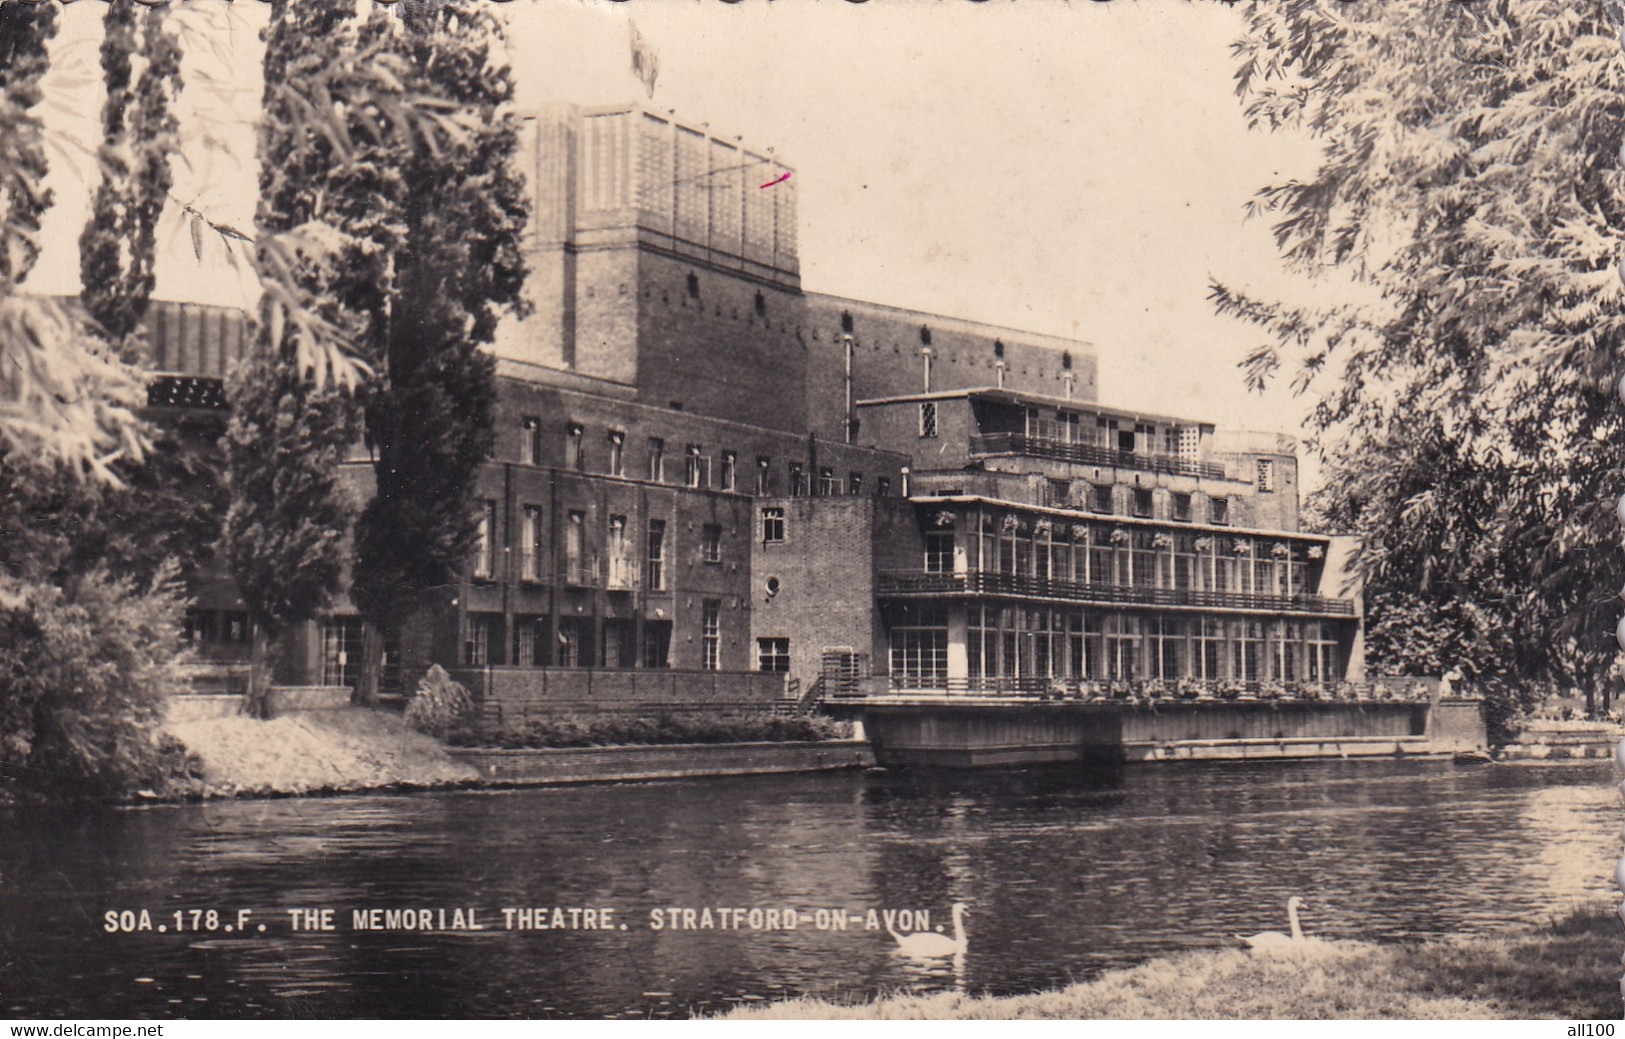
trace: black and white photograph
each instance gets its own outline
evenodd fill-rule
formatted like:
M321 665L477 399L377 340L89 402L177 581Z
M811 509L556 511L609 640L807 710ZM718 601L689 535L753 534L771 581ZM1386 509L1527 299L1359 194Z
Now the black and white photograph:
M15 1036L158 1036L184 1022L607 1020L1545 1021L1546 1034L1608 1036L1622 1013L1625 648L1625 0L0 0L0 1011Z

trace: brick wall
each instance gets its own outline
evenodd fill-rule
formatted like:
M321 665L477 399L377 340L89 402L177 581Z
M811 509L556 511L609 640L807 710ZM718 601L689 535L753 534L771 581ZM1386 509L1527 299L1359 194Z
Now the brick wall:
M755 714L773 710L783 697L785 683L781 675L746 672L699 672L676 670L618 671L552 668L455 669L451 675L474 695L484 718L496 724L522 723L525 719L555 717L564 714L614 714L647 715L671 711Z
M844 499L776 499L756 501L757 508L779 508L785 511L785 540L781 543L762 543L759 514L754 549L755 599L751 617L753 638L789 638L791 671L805 689L818 676L821 653L827 647L847 647L876 661L886 652L885 634L874 604L874 571L920 565L924 552L913 506L901 499L848 498ZM778 592L771 595L766 585L775 578Z

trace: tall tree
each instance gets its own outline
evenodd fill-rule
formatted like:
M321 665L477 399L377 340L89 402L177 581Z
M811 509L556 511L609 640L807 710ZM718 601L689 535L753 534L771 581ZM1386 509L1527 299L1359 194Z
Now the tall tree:
M343 545L355 507L341 480L340 465L359 433L357 406L344 384L324 376L320 360L301 347L298 330L281 315L285 300L310 299L318 319L352 341L365 332L375 279L363 276L375 266L364 241L346 236L343 229L371 202L367 181L336 131L314 132L308 116L313 104L297 89L303 77L356 60L357 46L354 9L337 2L274 3L266 37L263 113L259 139L260 195L256 217L257 261L269 291L253 362L239 367L227 389L232 416L225 440L230 498L223 538L226 555L253 624L248 712L261 717L267 715L272 643L292 625L315 617L337 588L343 571ZM267 246L279 236L301 234L334 243L327 263L300 262ZM343 93L325 98L325 109L353 98Z
M233 414L226 440L231 498L225 528L227 554L255 626L250 711L263 714L269 683L268 655L272 639L291 624L313 618L337 587L353 502L339 470L347 449L361 440L360 404L354 394L381 357L389 265L403 233L401 166L394 158L415 144L433 151L463 139L474 126L474 115L410 87L412 68L390 42L384 21L362 21L347 0L275 0L267 32L259 155L262 181L254 237L255 262L263 292L257 363L244 366L227 391ZM247 236L216 225L226 238Z
M473 492L478 468L492 449L495 396L494 360L483 348L493 342L501 314L522 309L523 267L519 243L526 216L523 188L514 171L518 145L517 123L507 108L514 94L509 68L497 61L502 51L501 24L484 6L406 0L393 15L375 14L374 23L409 61L411 88L471 115L475 129L434 146L399 151L401 235L391 259L388 297L377 328L375 377L366 390L366 437L374 453L375 490L358 523L351 595L366 620L360 696L367 703L376 696L384 639L398 634L401 622L429 590L455 583L474 545L480 511Z
M133 339L146 314L155 281L155 234L172 182L169 158L179 150L172 102L180 90L180 48L166 24L166 9L116 1L108 5L100 54L106 91L102 115L103 138L98 155L102 178L93 197L90 216L80 238L81 297L90 315L126 360L139 360ZM133 60L139 54L143 64L139 77L134 76Z
M1625 322L1617 265L1625 220L1620 154L1625 60L1601 6L1537 0L1442 4L1419 0L1354 5L1330 0L1256 1L1246 8L1246 33L1236 44L1238 94L1254 127L1304 129L1320 141L1324 156L1314 177L1260 190L1255 210L1271 218L1287 266L1311 274L1334 266L1360 285L1371 301L1315 308L1253 298L1219 283L1212 288L1218 309L1258 325L1268 339L1246 362L1257 384L1288 368L1299 388L1325 392L1310 421L1328 461L1329 517L1366 538L1365 566L1377 610L1386 594L1417 596L1441 618L1473 614L1514 635L1503 659L1464 662L1469 669L1599 687L1615 656L1610 633L1617 611L1618 559L1600 547L1618 543L1612 502L1623 482L1617 444L1623 422L1613 388Z

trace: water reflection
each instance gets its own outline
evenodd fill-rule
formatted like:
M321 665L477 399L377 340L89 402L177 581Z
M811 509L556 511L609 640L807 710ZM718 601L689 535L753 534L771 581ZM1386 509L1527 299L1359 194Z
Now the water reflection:
M881 990L1028 992L1178 949L1228 943L1232 935L1279 927L1280 908L1292 893L1307 898L1304 925L1311 934L1378 940L1518 928L1583 901L1609 898L1617 812L1608 765L1465 767L1429 762L1147 766L1112 772L858 773L472 793L219 803L78 814L13 810L0 815L0 977L8 978L0 1007L21 1015L430 1016L674 1016L804 993L859 999ZM351 931L349 911L372 907L475 907L494 924L499 907L613 907L626 930L435 933ZM145 907L158 916L182 908L254 909L264 935L106 935L99 926L105 909ZM970 905L968 951L955 957L911 961L886 930L862 926L869 909L920 909L946 929L954 902ZM858 920L843 928L654 930L652 908L787 907ZM333 933L290 932L286 908L336 908L340 927Z

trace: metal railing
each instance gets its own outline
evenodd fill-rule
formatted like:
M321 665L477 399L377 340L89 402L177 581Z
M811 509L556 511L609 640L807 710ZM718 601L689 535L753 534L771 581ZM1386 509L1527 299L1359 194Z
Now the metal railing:
M1019 698L1045 700L1160 702L1187 700L1342 701L1430 703L1431 689L1420 686L1397 688L1369 682L1271 681L1185 678L1179 679L1099 680L1040 676L956 677L894 674L888 677L886 686L888 694L980 698Z
M1089 465L1107 466L1159 473L1194 476L1199 478L1224 479L1228 476L1222 465L1169 455L1117 450L1095 445L1067 441L1055 438L1013 433L994 433L971 436L970 451L972 455L1013 454L1049 458Z
M1189 589L1174 589L1094 583L976 570L964 574L911 571L883 571L877 575L877 592L883 596L993 595L1014 598L1045 599L1113 605L1170 606L1241 610L1270 613L1302 613L1355 616L1355 602L1312 595L1276 595Z
M575 587L591 587L597 585L599 578L599 562L596 557L567 561L565 568L565 581L567 585Z

